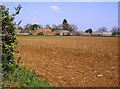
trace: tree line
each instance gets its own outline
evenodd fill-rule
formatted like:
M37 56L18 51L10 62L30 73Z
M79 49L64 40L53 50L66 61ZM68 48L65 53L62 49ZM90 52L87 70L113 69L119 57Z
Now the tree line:
M49 24L46 24L44 28L49 29L51 29L51 31L58 30L66 30L71 32L72 31L77 31L78 28L77 25L73 24L69 24L65 18L62 23L62 24L57 25L53 24L51 27ZM26 24L25 26L21 27L20 26L16 28L19 29L28 31L32 30L35 30L39 28L43 28L43 26L39 24Z
M71 32L75 31L74 32L78 30L78 29L77 25L73 24L69 24L67 20L65 19L64 18L62 24L56 25L54 24L51 26L48 24L45 25L44 28L46 29L50 29L51 31L58 30L66 30ZM41 25L39 24L27 24L23 27L19 27L21 26L17 27L17 29L29 31L32 30L34 30L39 29L44 27ZM120 28L117 27L114 27L109 31L112 32L113 37L115 35L120 35ZM106 27L102 27L100 28L95 32L100 32L98 33L103 32L108 32L107 28ZM88 29L84 31L87 33L92 34L93 33L93 29L92 28L88 28Z

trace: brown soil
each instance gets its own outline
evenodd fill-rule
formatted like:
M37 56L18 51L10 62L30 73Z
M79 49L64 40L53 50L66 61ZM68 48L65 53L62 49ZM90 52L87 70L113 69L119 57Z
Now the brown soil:
M60 36L18 36L17 38L19 42L17 48L20 52L21 60L24 61L26 67L30 69L35 71L38 75L49 82L52 86L65 87L117 87L118 85L118 38L112 37L88 37Z

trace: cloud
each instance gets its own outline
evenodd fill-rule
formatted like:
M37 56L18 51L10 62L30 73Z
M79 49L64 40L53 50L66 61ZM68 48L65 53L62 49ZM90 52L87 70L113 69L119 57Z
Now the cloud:
M60 9L58 6L54 5L50 6L51 9L57 11L61 10Z

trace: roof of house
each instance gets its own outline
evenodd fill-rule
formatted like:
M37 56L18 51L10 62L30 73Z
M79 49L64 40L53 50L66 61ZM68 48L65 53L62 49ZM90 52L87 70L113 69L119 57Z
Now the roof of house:
M44 32L44 34L49 35L49 34L54 35L58 32Z
M45 29L41 28L36 30L38 32L51 32L51 29Z
M28 32L30 31L22 30L18 33L30 33Z

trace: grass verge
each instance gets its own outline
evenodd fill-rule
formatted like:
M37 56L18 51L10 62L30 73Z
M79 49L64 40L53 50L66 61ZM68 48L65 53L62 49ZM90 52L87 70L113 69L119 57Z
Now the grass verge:
M34 72L31 71L26 69L25 67L19 66L15 68L13 73L7 74L8 75L4 77L4 82L3 80L4 85L3 83L3 88L14 88L17 87L15 88L27 87L25 88L30 87L51 87L47 82L43 80L39 80Z

